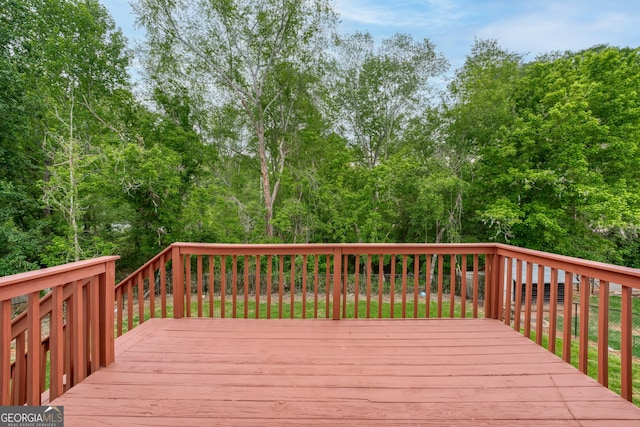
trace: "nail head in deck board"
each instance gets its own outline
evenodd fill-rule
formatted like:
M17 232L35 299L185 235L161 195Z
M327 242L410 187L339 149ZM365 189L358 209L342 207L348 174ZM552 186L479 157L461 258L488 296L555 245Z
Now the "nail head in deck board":
M374 319L330 321L326 320L152 319L116 340L116 362L93 374L51 404L65 405L65 425L154 425L210 425L341 424L346 425L407 424L514 425L577 425L584 420L598 419L600 426L616 420L640 420L640 410L497 320L478 319L378 320Z

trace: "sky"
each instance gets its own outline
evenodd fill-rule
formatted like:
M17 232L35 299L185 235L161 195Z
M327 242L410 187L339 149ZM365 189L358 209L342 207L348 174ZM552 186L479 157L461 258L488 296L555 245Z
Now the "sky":
M475 39L496 39L502 47L514 52L524 54L527 60L533 60L538 54L570 50L575 51L601 44L623 47L640 47L640 1L631 0L334 0L334 7L341 19L338 31L345 33L368 30L379 40L399 32L412 34L415 39L429 38L450 62L452 71L462 66ZM144 40L144 33L135 27L129 0L101 0L131 43Z

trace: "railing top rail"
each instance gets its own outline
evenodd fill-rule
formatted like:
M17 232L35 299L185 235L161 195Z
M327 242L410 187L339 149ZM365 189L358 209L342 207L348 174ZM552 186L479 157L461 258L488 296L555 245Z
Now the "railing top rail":
M286 254L330 254L336 249L340 249L342 253L347 255L366 254L385 254L394 253L399 255L404 254L426 253L430 254L449 253L469 254L478 253L495 253L495 244L467 244L401 243L353 243L331 244L320 243L308 244L227 244L193 243L178 242L171 245L179 247L182 254L200 254L249 255L256 254L263 255Z
M496 244L496 253L499 255L520 259L528 262L542 264L545 266L573 273L581 274L592 277L635 288L640 289L640 269L632 268L567 256L502 244Z
M114 262L120 258L119 256L104 256L98 258L90 259L38 270L2 277L0 277L0 301L7 300L33 292L61 285L90 276L102 273L106 271L105 265L110 262Z
M145 271L151 265L159 260L163 256L171 252L173 246L180 244L178 243L173 243L166 248L144 264L117 284L115 287L116 289L120 287L125 283L135 277L141 272Z

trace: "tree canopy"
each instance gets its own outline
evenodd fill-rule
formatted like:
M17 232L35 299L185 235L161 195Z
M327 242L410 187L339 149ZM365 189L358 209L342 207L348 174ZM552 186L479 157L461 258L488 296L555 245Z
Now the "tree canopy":
M0 244L0 276L103 254L121 254L121 269L134 269L173 241L234 242L460 242L493 241L632 266L640 266L638 226L640 219L640 50L603 45L576 52L553 52L525 62L525 55L504 49L494 40L475 40L464 63L444 85L448 68L446 56L429 40L415 40L405 33L378 40L369 33L336 34L337 16L327 0L206 1L202 0L140 0L135 6L139 24L146 28L147 38L136 52L128 50L125 38L98 0L9 0L0 14ZM136 60L140 76L133 82L126 69Z

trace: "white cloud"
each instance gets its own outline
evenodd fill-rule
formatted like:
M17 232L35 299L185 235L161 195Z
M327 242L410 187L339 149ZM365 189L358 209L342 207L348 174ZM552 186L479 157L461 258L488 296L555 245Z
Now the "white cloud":
M480 38L496 38L502 46L514 51L535 54L569 50L575 51L588 48L598 44L607 44L615 46L626 46L630 40L638 40L638 16L630 13L626 14L620 11L607 11L605 6L595 9L576 5L540 4L538 9L518 16L505 17L500 20L486 24L478 29L475 35Z
M409 32L414 29L440 29L451 24L461 18L461 14L457 12L456 3L450 0L438 0L420 1L412 0L391 2L387 1L355 0L341 0L334 7L344 22L350 22L354 24L388 27Z

